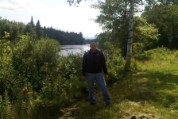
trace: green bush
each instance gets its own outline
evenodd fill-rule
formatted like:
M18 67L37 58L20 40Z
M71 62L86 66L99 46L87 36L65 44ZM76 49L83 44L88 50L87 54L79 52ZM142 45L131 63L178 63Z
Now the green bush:
M29 83L27 82L30 82L31 83L33 88L35 91L39 91L42 87L43 83L43 80L46 80L44 79L49 77L47 76L52 74L49 73L54 72L52 71L56 69L57 60L58 56L59 49L60 51L59 45L56 41L49 39L44 39L35 41L35 40L30 39L27 37L23 38L25 39L21 39L14 45L13 52L13 63L12 65L15 70L17 75L21 77L17 79L22 79L21 82L22 86Z
M106 63L108 70L109 75L109 79L108 83L113 83L119 79L121 79L123 75L122 75L123 73L125 62L124 58L121 55L121 50L118 48L114 47L114 45L110 42L105 42L99 45L101 46L100 47L104 49L102 49L106 59Z
M178 58L178 50L176 51L175 52L175 57Z
M135 59L141 61L156 60L171 60L172 57L173 59L172 54L173 56L173 51L170 50L166 48L162 47L160 48L158 48L146 51L143 53L135 55Z
M58 80L60 76L58 69L59 52L60 48L59 44L55 40L47 39L38 40L34 40L27 36L23 36L22 38L17 41L13 43L6 40L0 40L0 95L3 95L2 96L0 100L0 110L8 109L6 111L9 115L10 106L14 107L11 113L14 114L14 118L25 118L29 116L31 114L30 103L27 102L32 101L33 104L32 96L35 99L42 96L43 95L43 91L47 84L50 85L49 87L57 93L52 94L52 98L50 93L44 92L51 98L47 98L45 99L55 98L54 95L59 97L56 87L62 89L62 87L53 86L59 84L56 82L60 80ZM5 106L4 105L6 100L2 100L9 95L10 97L9 101L13 101L15 104L11 105L12 104L8 103L9 105ZM23 90L21 90L25 87L27 87L31 93L30 95L26 96L23 94ZM4 113L3 114L3 118L9 118L9 116ZM4 96L5 90L7 90L8 94L7 96ZM53 82L51 83L48 82ZM27 98L24 97L29 97ZM3 107L8 107L6 108Z
M14 80L16 79L16 73L12 66L12 58L13 54L12 45L14 45L10 42L6 40L2 39L1 41L0 39L0 95L3 95L5 91L5 90L9 92L8 93L10 97L10 99L15 98L15 93L13 92L17 89L12 89L18 85L18 81Z
M1 95L0 98L0 115L1 119L13 119L13 115L14 116L12 112L11 104L9 98L8 93L9 92L5 91L3 97L4 97L3 99Z

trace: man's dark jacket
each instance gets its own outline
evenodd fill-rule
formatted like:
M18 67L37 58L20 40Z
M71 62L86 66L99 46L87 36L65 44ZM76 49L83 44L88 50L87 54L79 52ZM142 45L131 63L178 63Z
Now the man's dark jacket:
M82 66L83 70L83 74L85 77L86 73L99 73L103 71L106 76L108 73L106 66L105 59L105 58L102 52L96 49L94 52L91 50L90 50L84 54L83 61L83 68Z

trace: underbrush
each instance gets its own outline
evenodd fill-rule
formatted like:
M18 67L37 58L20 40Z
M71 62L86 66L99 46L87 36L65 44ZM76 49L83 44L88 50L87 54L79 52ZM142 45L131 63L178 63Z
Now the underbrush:
M162 66L163 65L172 64L176 63L178 58L177 51L166 49L168 48L165 48L161 47L163 48L158 48L146 51L141 54L138 54L134 56L134 58L137 62L138 66L140 69L141 70L145 70L151 68L149 69L156 67Z
M18 118L33 119L45 118L48 119L55 119L63 115L62 109L72 105L76 105L81 101L86 101L88 93L87 88L87 83L86 79L82 77L82 55L70 55L67 57L63 57L59 55L60 46L56 41L49 39L44 39L36 41L26 37L14 43L4 40L0 40L0 61L1 65L0 72L0 117L3 119L20 119ZM162 48L154 49L137 55L132 59L131 72L130 74L125 75L124 70L125 59L120 54L120 50L110 46L112 44L106 44L108 48L102 51L106 58L106 62L109 73L109 80L106 81L111 91L111 96L113 97L113 101L116 105L112 107L114 111L106 110L101 103L96 107L95 112L91 111L86 104L81 104L88 114L90 110L92 115L98 119L104 116L109 118L113 117L120 118L122 110L116 111L119 108L123 108L121 103L117 102L125 99L139 102L142 99L148 99L147 102L151 100L161 102L165 106L173 105L175 111L178 106L173 103L177 102L174 94L164 93L160 92L166 90L160 90L157 92L161 93L160 98L156 97L157 93L153 92L154 86L161 86L161 84L156 84L162 81L157 79L164 79L170 86L175 88L174 92L176 92L176 85L174 81L176 76L172 75L164 74L158 72L145 75L139 75L136 73L149 70L156 71L162 66L168 66L168 67L164 67L163 71L169 69L169 65L175 64L178 57L178 52ZM141 78L146 79L147 82L134 82ZM171 83L164 77L169 76L173 82ZM163 87L167 88L167 84L163 83ZM150 83L147 79L152 79ZM123 105L128 105L124 101ZM145 85L149 91L147 92ZM101 97L100 93L97 97ZM97 118L95 114L99 114ZM171 90L167 90L168 93ZM98 109L102 110L97 111ZM132 75L136 74L136 76Z
M174 61L175 58L178 58L177 51L173 51L163 47L159 48L153 49L152 50L144 51L143 53L135 55L135 59L139 61L149 61L153 60L154 61L159 61L157 60L162 61L167 61L169 62Z

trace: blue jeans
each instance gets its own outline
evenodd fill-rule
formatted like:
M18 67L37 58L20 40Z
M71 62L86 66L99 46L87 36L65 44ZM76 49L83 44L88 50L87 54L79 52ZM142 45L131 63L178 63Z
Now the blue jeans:
M89 88L89 99L90 103L95 103L96 101L96 99L94 93L94 81L96 80L98 85L101 90L103 95L103 99L105 103L110 103L110 98L108 90L106 84L105 80L102 74L103 73L87 73L88 84Z

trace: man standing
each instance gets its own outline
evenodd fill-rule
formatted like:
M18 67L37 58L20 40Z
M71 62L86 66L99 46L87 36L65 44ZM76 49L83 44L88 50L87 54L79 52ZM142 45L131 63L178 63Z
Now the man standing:
M102 70L104 73L106 79L108 76L108 74L105 61L105 57L104 57L103 53L96 48L96 43L94 42L93 41L90 45L90 50L84 54L83 61L83 76L85 76L86 77L88 81L89 91L89 100L91 105L93 105L97 102L96 101L94 93L94 81L96 80L98 84L100 89L101 89L103 95L103 99L106 105L109 105L110 103L110 99L109 94L104 78L102 74Z

